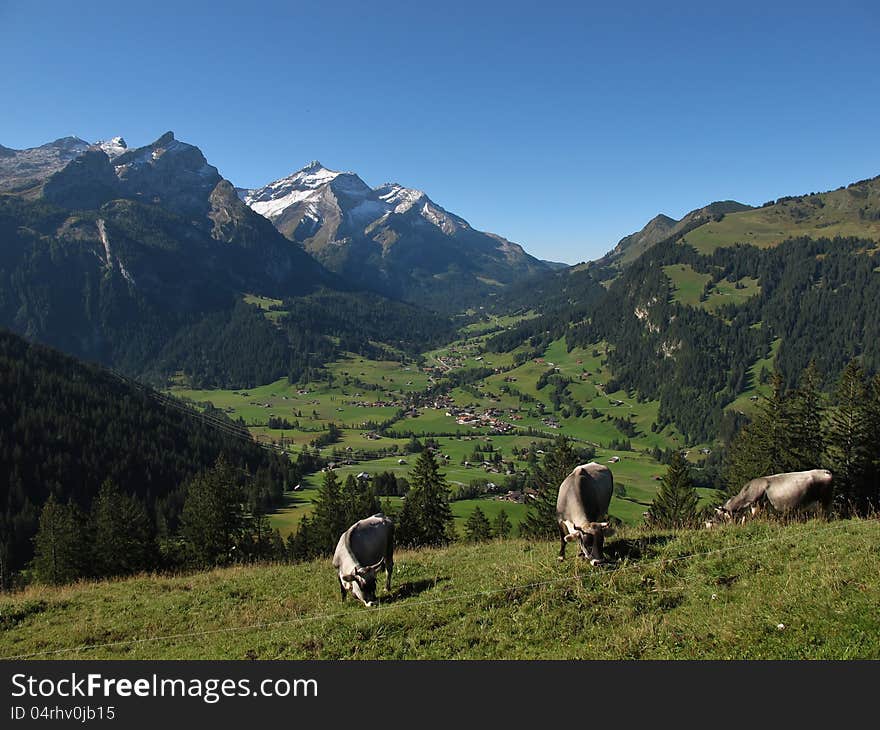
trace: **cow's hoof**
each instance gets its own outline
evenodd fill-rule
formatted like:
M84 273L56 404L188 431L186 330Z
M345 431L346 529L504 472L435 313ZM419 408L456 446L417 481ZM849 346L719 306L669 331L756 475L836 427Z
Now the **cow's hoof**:
M370 601L372 602L366 602L365 605L367 607L374 607L378 603Z
M590 559L590 564L595 567L601 565L605 562L602 560L594 559Z
M564 556L557 556L557 561L562 562L564 561Z

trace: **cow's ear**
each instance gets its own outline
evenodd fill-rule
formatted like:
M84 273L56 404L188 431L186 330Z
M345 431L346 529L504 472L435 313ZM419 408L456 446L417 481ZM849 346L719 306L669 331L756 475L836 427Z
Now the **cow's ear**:
M574 541L578 539L578 536L575 534L567 533L564 538L565 542L570 542Z
M608 537L614 535L616 531L615 528L606 522L603 525L601 529L603 536Z
M350 574L340 575L341 580L350 583L355 581L357 577L355 573Z

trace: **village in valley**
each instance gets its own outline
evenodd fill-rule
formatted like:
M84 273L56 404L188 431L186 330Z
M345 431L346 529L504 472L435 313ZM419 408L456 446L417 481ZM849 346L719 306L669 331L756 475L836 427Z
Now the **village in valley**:
M315 471L289 487L285 505L269 517L284 535L292 533L302 518L310 513L325 470L334 470L343 481L350 475L368 481L382 474L406 479L419 449L432 449L448 482L458 530L476 506L491 516L504 509L515 526L523 518L536 490L522 478L558 435L563 435L614 469L616 488L610 511L615 520L637 524L653 499L666 466L657 459L659 450L682 448L695 465L710 452L708 444L690 448L672 426L658 432L653 426L658 405L621 390L607 394L604 383L610 379L602 347L568 352L563 341L554 342L543 354L535 355L521 348L509 353L490 352L485 345L490 335L518 320L487 316L462 328L459 339L416 359L374 360L350 354L327 366L323 379L291 385L286 379L240 391L195 391L177 386L170 392L203 410L220 409L228 419L244 424L256 441L296 458L304 451L314 456ZM383 494L382 498L391 511L400 506L403 496ZM707 503L714 495L714 489L698 490Z

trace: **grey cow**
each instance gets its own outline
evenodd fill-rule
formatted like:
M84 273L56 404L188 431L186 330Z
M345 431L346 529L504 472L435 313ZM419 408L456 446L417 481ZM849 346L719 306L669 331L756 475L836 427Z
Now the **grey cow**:
M751 479L740 491L715 510L719 519L730 521L740 517L743 522L748 514L753 515L768 506L777 513L786 514L821 505L826 516L830 513L833 497L833 478L831 472L825 469L814 469L803 471L783 473Z
M615 533L608 521L599 521L606 518L613 491L613 477L609 467L593 462L575 467L560 485L557 500L557 521L560 532L560 547L559 560L564 560L566 543L572 541L577 541L583 558L589 558L592 565L604 563L603 551L604 538Z
M337 569L343 601L349 590L368 607L375 605L376 597L377 571L384 568L386 575L386 591L390 591L393 566L394 530L393 522L382 513L377 513L354 524L340 536L333 558L333 565Z

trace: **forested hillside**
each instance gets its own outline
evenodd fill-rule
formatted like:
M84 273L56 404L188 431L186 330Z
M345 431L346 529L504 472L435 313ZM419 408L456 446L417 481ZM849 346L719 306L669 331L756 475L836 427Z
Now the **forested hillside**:
M756 364L763 363L764 377L775 365L789 388L813 359L824 387L831 388L848 362L856 357L870 375L880 370L880 233L877 208L879 177L825 193L781 198L754 209L732 206L709 215L688 215L678 225L670 219L654 219L641 233L623 239L614 253L601 260L544 276L510 289L497 303L499 310L535 311L540 314L494 336L487 345L496 352L509 352L526 342L534 351L563 336L569 349L609 343L608 362L615 376L607 388L636 390L640 397L660 400L657 428L673 423L694 443L718 437L724 408L757 386Z
M51 349L30 343L15 335L0 331L0 475L0 558L4 582L31 558L41 509L51 495L58 504L69 505L88 514L103 483L111 482L124 494L136 500L147 516L151 537L173 535L181 518L188 480L212 466L221 455L235 470L249 504L267 509L278 503L285 487L297 474L296 467L288 458L256 446L244 428L217 412L203 416L119 377L99 367L82 363Z

